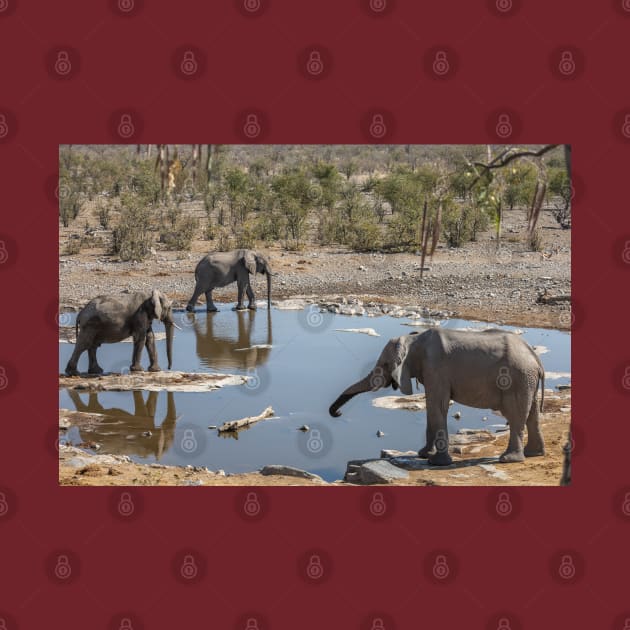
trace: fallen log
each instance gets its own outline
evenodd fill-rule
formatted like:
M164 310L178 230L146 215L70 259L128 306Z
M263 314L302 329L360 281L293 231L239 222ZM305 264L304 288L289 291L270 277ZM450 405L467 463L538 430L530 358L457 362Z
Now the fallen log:
M256 416L248 417L242 419L225 422L217 429L219 433L226 432L234 432L246 427L248 427L255 423L274 416L274 410L270 405L260 414Z

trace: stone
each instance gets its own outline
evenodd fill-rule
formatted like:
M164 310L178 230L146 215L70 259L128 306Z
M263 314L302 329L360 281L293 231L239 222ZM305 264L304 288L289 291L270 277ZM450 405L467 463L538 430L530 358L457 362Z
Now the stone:
M303 432L308 432L310 429L311 428L307 425L302 425L297 429Z
M267 465L260 470L260 474L264 476L280 475L289 476L306 479L322 481L321 477L315 474L294 467L281 465Z
M457 420L461 419L461 412L458 411L453 414L453 417Z
M384 436L386 434L380 430L379 429L376 433L377 437L379 437L379 438Z
M361 465L358 471L358 477L361 483L366 485L375 484L386 484L397 481L409 479L409 473L394 465L388 460L373 460Z
M385 459L389 459L397 457L413 457L418 454L414 451L407 451L405 452L394 449L382 449L381 452L380 457Z

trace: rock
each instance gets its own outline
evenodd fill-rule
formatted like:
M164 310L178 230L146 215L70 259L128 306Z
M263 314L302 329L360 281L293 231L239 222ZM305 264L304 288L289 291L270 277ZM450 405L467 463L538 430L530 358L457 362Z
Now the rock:
M365 266L361 265L357 268L361 271L367 271L367 268Z
M303 432L308 432L310 429L311 428L307 425L302 425L297 429Z
M458 420L461 419L461 412L458 411L453 414L454 419Z
M217 429L217 425L210 425L209 424L208 429Z
M306 479L323 481L321 477L312 473L294 467L281 465L267 465L260 470L260 474L264 476L279 475L296 477Z
M387 484L396 481L408 479L409 473L394 465L388 460L372 460L361 465L358 471L358 478L360 483L365 485L376 484Z
M413 394L415 395L403 396L384 396L373 399L371 404L376 407L388 409L401 409L415 411L426 409L426 405L425 394Z
M509 476L504 472L498 469L494 465L490 464L479 464L479 467L495 478L505 481L509 479Z
M68 418L63 417L59 417L59 429L62 430L66 430L70 428L71 424Z
M144 437L150 437L152 436L152 432L150 431L146 431L142 433L143 438Z
M418 457L417 453L412 453L414 454L395 457L390 459L390 463L397 467L408 471L419 470L432 469L432 466L429 464L427 459L422 459Z
M404 452L393 449L382 449L380 454L381 458L388 459L399 457L413 457L418 455L415 451L408 451Z
M365 334L371 336L379 337L380 335L372 328L349 328L347 329L334 329L338 332L349 332Z
M379 437L379 438L384 436L386 434L380 430L379 429L376 433L377 437Z

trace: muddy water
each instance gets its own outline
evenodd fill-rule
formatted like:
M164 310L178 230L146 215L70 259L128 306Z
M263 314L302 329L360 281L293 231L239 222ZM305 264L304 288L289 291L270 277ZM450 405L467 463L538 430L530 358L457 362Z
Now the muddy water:
M231 473L252 471L268 464L285 464L309 470L330 481L342 478L348 460L378 456L381 449L417 450L423 444L425 413L372 407L372 398L395 394L389 389L356 397L343 408L344 416L333 420L326 412L330 404L345 387L369 372L387 339L421 329L409 326L410 318L356 317L319 313L316 309L267 311L262 304L257 312L235 312L225 303L218 313L175 314L182 331L176 331L172 369L195 372L226 372L251 376L248 386L227 387L210 393L110 392L89 395L60 389L59 407L106 414L102 421L89 427L72 427L67 433L68 443L99 443L99 453L127 454L137 462L202 466ZM548 349L540 355L547 372L570 372L570 334L560 331L523 327L523 336L530 344ZM504 419L486 411L455 404L450 408L448 424L452 433L463 427L482 428L505 424ZM105 371L121 372L129 368L132 347L129 342L102 346L98 352L99 363ZM260 414L270 404L278 417L266 420L226 438L207 427L229 420ZM487 325L458 319L441 323L448 328L482 328ZM74 345L59 343L59 369L63 371ZM380 337L336 330L348 328L372 328ZM157 342L160 364L166 365L164 339ZM547 387L568 383L569 377L547 379ZM78 364L81 371L88 370L86 353ZM452 417L457 410L462 413L459 422ZM303 424L311 428L307 433L298 430ZM162 331L162 325L155 324L154 331ZM148 364L145 351L141 362ZM377 437L377 431L385 432L384 437Z

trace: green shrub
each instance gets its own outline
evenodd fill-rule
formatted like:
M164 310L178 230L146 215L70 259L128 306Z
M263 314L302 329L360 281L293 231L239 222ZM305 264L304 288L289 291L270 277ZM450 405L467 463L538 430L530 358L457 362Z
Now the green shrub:
M132 205L122 209L119 225L113 230L112 239L112 253L117 254L121 261L142 261L148 254L151 247L152 239L149 232L150 222L150 212L148 208L138 205Z
M175 225L170 229L163 229L160 233L160 241L165 245L167 250L183 250L187 251L191 249L192 241L198 228L198 220L193 217L186 217L177 221Z

